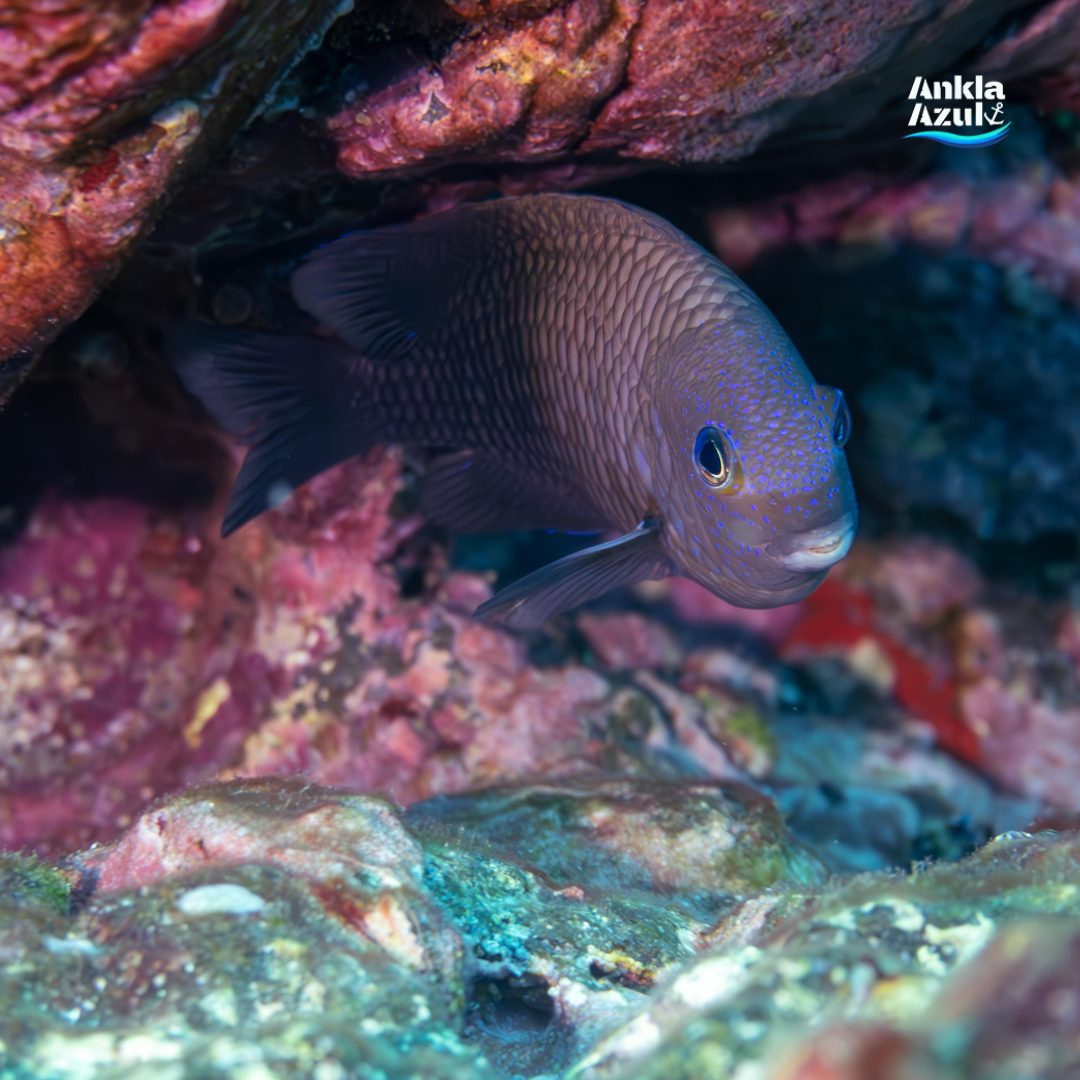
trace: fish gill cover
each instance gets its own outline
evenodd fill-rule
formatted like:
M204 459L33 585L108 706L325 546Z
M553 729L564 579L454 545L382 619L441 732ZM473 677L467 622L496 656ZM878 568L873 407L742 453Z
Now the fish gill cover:
M262 5L211 3L18 7L0 63L0 454L0 1028L0 1076L502 1077L1063 1077L1076 1073L1080 673L1080 443L1080 5L1076 1L827 5L598 0ZM1009 137L960 151L911 131Z

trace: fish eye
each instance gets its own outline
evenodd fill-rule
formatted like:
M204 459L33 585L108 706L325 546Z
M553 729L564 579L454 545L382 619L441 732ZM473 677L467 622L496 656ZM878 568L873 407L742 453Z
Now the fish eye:
M712 487L722 487L728 484L732 477L732 456L719 429L713 426L709 426L702 429L696 437L694 449L694 459L701 477Z
M837 401L833 429L833 436L835 444L840 448L844 447L850 438L852 427L852 420L849 408L842 392L837 390Z

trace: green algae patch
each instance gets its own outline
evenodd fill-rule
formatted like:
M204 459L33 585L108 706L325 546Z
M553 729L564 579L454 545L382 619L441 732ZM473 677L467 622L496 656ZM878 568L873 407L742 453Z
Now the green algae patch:
M472 950L474 957L488 969L519 976L536 975L552 980L571 978L590 990L618 985L636 993L652 985L657 974L694 955L694 936L701 925L662 897L620 895L591 885L557 888L534 870L446 841L429 842L425 883Z
M72 889L70 881L58 869L35 857L10 854L0 854L0 905L18 908L28 905L39 905L56 914L68 914L71 905Z
M371 898L356 890L352 909L325 903L311 882L271 866L245 865L175 877L139 889L95 896L70 920L65 933L19 923L20 957L10 959L0 974L0 1037L9 1058L25 1065L28 1075L51 1079L128 1074L153 1065L159 1076L234 1075L247 1068L253 1076L310 1075L319 1067L329 1075L365 1075L374 1061L393 1076L482 1078L491 1075L480 1054L461 1039L463 973L452 960L440 967L431 941L424 961L433 967L419 970L402 939L411 925L408 911L396 925L395 897L387 892ZM432 938L453 934L431 925Z

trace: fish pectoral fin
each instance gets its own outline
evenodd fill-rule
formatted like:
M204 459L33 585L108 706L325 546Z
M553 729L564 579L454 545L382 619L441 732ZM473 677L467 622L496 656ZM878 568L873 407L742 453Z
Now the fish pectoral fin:
M397 359L406 355L422 340L446 323L459 287L475 254L468 233L457 230L461 208L417 222L348 234L310 254L292 276L291 290L298 305L369 359Z
M490 452L467 450L442 455L431 462L425 473L421 502L424 513L432 520L454 532L475 533L548 528L560 531L602 531L603 526L574 493L568 490L542 489L523 483L521 477Z
M646 521L631 532L572 554L534 572L505 588L476 610L476 617L520 629L536 629L554 615L599 596L614 588L669 575L671 567L660 546L660 527L658 522Z

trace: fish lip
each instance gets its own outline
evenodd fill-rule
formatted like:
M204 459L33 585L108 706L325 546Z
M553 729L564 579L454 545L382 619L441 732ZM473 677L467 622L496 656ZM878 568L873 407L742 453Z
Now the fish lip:
M848 554L855 536L856 522L853 516L847 515L842 519L827 526L788 536L770 546L786 570L800 572L811 572L826 569L838 562Z

